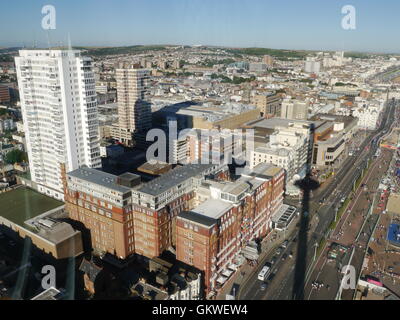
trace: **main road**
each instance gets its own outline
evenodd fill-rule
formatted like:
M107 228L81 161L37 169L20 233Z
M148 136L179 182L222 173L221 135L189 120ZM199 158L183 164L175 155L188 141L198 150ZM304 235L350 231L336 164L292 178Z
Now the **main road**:
M306 270L305 281L309 275L316 251L316 245L324 238L328 237L327 231L329 226L335 218L336 210L341 199L350 195L353 190L354 183L361 176L362 172L367 166L368 162L375 153L379 146L380 139L389 132L394 119L394 114L396 103L393 99L387 102L379 128L368 135L355 155L346 159L341 169L337 174L331 184L311 200L310 207L311 221L307 239L307 253L305 259ZM268 254L259 264L259 266L250 279L241 287L238 299L255 299L260 300L264 299L287 300L292 299L294 291L301 290L305 288L294 288L295 279L296 245L292 240L298 238L298 235L293 234L288 236L289 242L288 247L281 252L280 255L276 255L277 259L272 269L272 275L268 281L266 289L261 287L261 281L257 279L259 269L273 257L274 253ZM294 258L288 258L283 261L281 258L284 254L288 256L292 252ZM318 203L322 198L326 201L319 207ZM313 207L318 209L313 211Z

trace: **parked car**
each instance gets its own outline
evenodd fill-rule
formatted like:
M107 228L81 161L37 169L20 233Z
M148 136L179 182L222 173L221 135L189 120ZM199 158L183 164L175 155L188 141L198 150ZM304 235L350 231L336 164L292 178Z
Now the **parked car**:
M263 282L260 287L261 292L262 291L265 291L267 287L267 284L264 282Z
M289 242L290 241L286 240L282 243L282 247L285 248L286 248Z

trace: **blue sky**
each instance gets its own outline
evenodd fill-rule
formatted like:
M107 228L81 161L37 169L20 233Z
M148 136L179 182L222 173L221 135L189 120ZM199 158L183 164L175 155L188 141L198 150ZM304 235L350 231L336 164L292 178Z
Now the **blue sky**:
M74 45L111 46L145 44L195 44L246 47L257 47L324 50L346 50L388 52L400 52L400 21L398 17L400 10L400 1L396 0L217 0L44 0L1 0L1 6L4 11L0 13L0 46L32 46L34 41L40 45L47 45L47 32L51 45L66 44L69 32ZM54 5L56 9L56 30L44 31L41 27L42 7L49 4ZM343 30L341 26L342 15L341 8L349 4L356 8L356 30Z

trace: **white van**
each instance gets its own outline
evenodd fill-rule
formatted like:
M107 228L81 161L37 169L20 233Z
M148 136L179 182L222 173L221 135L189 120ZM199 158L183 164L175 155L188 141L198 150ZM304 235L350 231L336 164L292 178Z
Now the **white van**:
M270 273L270 267L268 266L264 266L258 275L258 279L262 281L265 281L269 275Z

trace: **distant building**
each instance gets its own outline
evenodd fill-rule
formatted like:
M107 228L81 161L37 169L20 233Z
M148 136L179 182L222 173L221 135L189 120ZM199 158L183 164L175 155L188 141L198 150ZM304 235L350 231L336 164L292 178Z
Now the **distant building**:
M177 259L204 271L206 292L209 296L216 293L238 266L234 262L242 253L248 242L256 238L263 238L271 229L271 218L280 208L283 200L284 180L284 170L267 164L261 164L252 170L242 174L241 178L233 182L206 182L198 191L201 196L204 192L207 200L201 201L199 205L190 210L183 211L178 214L176 224L176 251Z
M150 74L148 70L144 69L139 69L125 68L125 69L116 69L117 90L118 98L118 111L119 121L118 126L114 127L112 133L114 137L118 139L124 144L132 146L134 142L134 134L145 135L146 131L152 127L152 117L150 103L146 100L148 99L149 77ZM139 142L143 142L141 138Z
M215 128L220 129L235 129L239 128L245 123L260 118L260 112L255 106L236 103L222 104L224 105L204 104L199 105L192 103L184 103L171 104L157 110L153 113L154 123L162 127L168 128L169 123L173 121L177 121L177 129L179 130L187 128L206 129L211 129Z
M252 99L252 104L254 104L260 111L262 117L273 116L280 116L281 114L281 105L282 99L280 95L275 92L266 92L268 93L263 93L255 95Z
M268 65L264 63L249 63L249 72L266 72L268 69Z
M286 181L288 182L292 180L296 174L298 174L302 171L307 169L307 162L309 157L308 152L309 154L311 139L309 129L306 129L293 126L289 127L278 127L270 136L270 142L265 145L266 146L256 148L250 155L250 167L253 168L260 163L269 163L285 169L286 173Z
M360 129L369 130L375 130L377 127L379 118L383 109L383 103L381 104L363 104L362 106L354 108L352 114L354 117L358 118L358 125Z
M357 126L358 119L351 116L345 116L326 114L317 114L311 118L315 124L314 136L313 140L314 140L312 163L314 167L321 168L332 165L345 150L346 142L353 138L358 129L358 124Z
M120 145L100 145L100 156L103 157L107 157L114 158L124 154L124 147Z
M158 68L162 70L166 70L168 67L168 62L166 60L160 59L157 64Z
M109 83L105 82L97 82L95 88L97 93L106 94L108 92L109 88Z
M281 113L280 117L285 119L300 120L307 120L308 116L308 111L309 103L305 101L301 101L294 99L283 99L281 109Z
M316 60L315 58L308 57L305 62L304 69L305 72L308 73L318 74L320 72L321 66L321 62Z
M178 69L182 68L182 64L180 59L175 59L172 65L172 66L174 69Z
M274 61L273 57L272 57L269 55L264 55L263 58L263 63L267 65L268 67L272 67L274 63Z
M14 130L16 128L16 124L12 118L6 118L4 119L0 118L0 133L5 133L3 132Z
M242 150L242 145L244 138L240 135L236 134L234 130L229 130L227 129L219 131L219 130L210 131L206 129L193 129L186 137L186 144L175 152L182 155L178 159L182 158L186 161L180 163L232 163L232 158L238 150ZM183 154L185 150L187 154Z
M10 96L9 87L4 85L0 84L0 103L6 103L10 102Z

